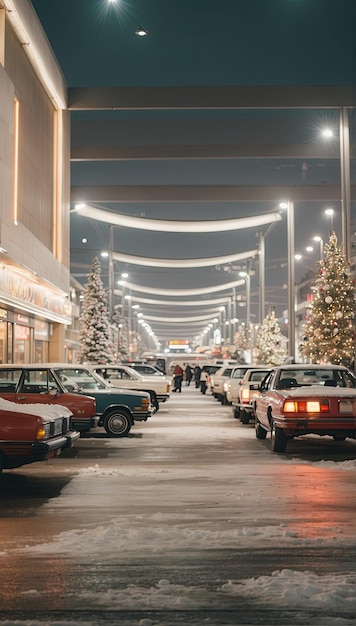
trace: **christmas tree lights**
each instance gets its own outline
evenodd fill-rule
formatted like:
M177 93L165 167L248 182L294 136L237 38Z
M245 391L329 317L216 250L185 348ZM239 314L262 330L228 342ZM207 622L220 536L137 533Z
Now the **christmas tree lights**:
M81 347L80 362L99 364L113 363L115 361L114 356L114 349L111 337L111 330L107 306L107 300L101 277L101 267L98 259L96 256L92 262L92 269L88 276L88 280L84 288L84 297L81 315L80 316L80 341Z
M257 333L255 343L253 350L253 359L256 364L261 365L277 366L282 364L286 357L285 343L286 339L283 335L276 317L274 307L271 307L267 315L263 321Z
M348 261L343 253L342 248L338 247L336 234L332 232L329 241L324 247L324 258L318 262L318 270L315 277L315 283L313 287L313 299L304 328L303 339L300 346L300 353L314 363L324 363L350 365L354 357L354 334L355 304L355 291L354 282L350 277L350 270Z

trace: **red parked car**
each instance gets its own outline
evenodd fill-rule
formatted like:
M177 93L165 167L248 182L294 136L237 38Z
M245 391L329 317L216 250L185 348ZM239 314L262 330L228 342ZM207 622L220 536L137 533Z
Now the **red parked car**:
M72 414L72 424L75 429L81 432L86 432L97 426L98 420L95 399L89 395L85 396L78 393L69 393L55 372L52 365L36 364L25 365L21 364L8 364L0 366L0 397L18 404L37 404L62 405L68 408Z
M64 406L39 404L21 405L0 398L0 472L4 469L11 469L35 462L46 460L59 455L68 448L72 447L81 434L71 429L71 411Z
M274 367L262 382L259 388L260 395L254 399L255 426L257 439L265 439L267 434L271 432L272 450L280 453L285 451L288 440L307 434L328 435L332 436L335 441L342 441L348 438L356 439L356 377L345 367L334 365L312 365L299 364Z

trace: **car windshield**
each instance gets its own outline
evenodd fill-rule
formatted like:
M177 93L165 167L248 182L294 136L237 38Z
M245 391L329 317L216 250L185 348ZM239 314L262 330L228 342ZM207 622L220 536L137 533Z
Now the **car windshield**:
M60 378L63 384L68 390L75 391L76 389L91 390L105 389L107 386L102 378L94 372L85 368L56 368L56 372Z
M237 378L242 379L244 376L248 368L244 367L246 368L240 368L234 369L233 373L232 374L232 378Z
M262 381L268 372L268 370L263 370L265 371L255 371L251 372L249 379L253 382L254 381L258 381L256 382Z
M133 369L142 375L146 375L163 376L163 373L152 366L137 365L133 365Z
M281 370L278 381L278 388L286 388L315 385L319 385L348 388L356 388L356 379L350 371L336 368L306 368L291 370L292 369Z

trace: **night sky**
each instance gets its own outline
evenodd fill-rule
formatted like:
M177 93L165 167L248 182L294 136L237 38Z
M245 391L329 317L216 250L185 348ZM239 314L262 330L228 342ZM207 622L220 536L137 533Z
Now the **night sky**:
M356 83L356 4L353 0L120 0L111 3L106 0L31 0L70 87L130 86L241 85L333 85ZM296 143L315 142L321 127L327 124L337 125L338 111L293 111L77 112L72 114L72 145L194 144L265 143ZM131 185L168 184L333 185L340 183L338 159L258 159L186 160L72 162L72 185ZM114 249L128 254L165 258L189 258L225 255L253 248L257 245L256 229L224 233L188 235L156 233L115 227ZM117 203L106 208L131 215L168 219L203 220L239 217L275 211L277 207L277 203L197 203L191 204ZM313 202L296 205L296 251L304 255L296 270L298 281L308 269L314 269L318 253L306 255L304 250L316 233L327 239L330 225L324 214L325 206L334 206L334 227L340 237L341 231L340 203ZM115 268L117 273L127 269L131 282L143 285L176 288L202 286L233 280L237 275L210 268L202 270L155 270L133 266ZM84 283L91 258L109 246L109 226L73 214L71 232L71 273ZM274 229L266 241L266 298L280 313L287 307L286 222L284 218ZM135 31L142 24L150 33L146 38L136 37ZM257 302L257 283L252 281L253 308ZM351 137L355 127L351 118Z

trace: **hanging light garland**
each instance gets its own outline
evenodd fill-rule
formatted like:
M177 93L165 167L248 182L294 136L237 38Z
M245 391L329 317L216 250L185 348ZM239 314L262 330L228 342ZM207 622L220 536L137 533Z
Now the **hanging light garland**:
M75 206L75 212L81 216L93 219L113 225L121 226L129 228L161 232L170 232L193 233L223 232L257 227L279 221L282 219L280 212L275 212L252 217L231 219L202 221L186 221L162 220L134 217L111 212L81 203Z

